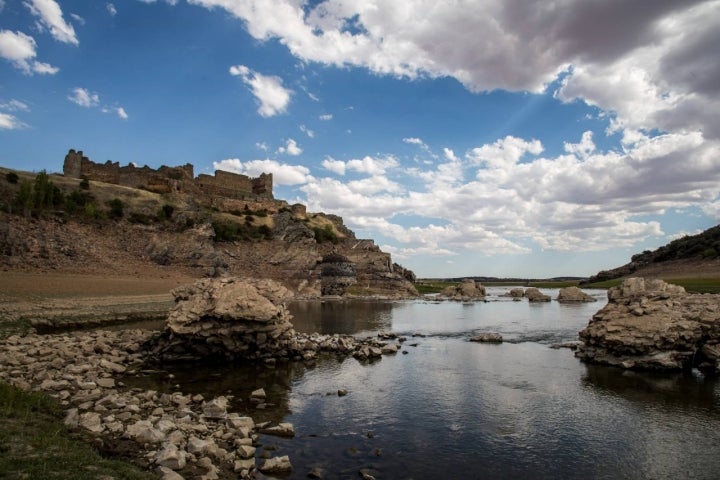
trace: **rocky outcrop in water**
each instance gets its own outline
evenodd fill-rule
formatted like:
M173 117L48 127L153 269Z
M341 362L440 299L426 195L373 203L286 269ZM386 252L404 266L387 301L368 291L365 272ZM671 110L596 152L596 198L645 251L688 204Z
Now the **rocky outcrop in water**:
M720 295L700 294L688 294L682 287L669 284L659 280L639 278L625 279L621 285L608 290L608 304L595 314L589 324L579 334L581 342L575 355L585 361L613 365L625 368L663 370L681 370L695 366L720 371Z
M310 360L323 351L355 357L362 360L380 357L388 343L382 339L357 339L349 335L300 334L294 331L285 303L292 298L292 293L279 283L268 279L255 280L228 277L200 280L190 285L172 290L177 302L167 319L165 328L161 335L146 343L145 349L150 360L159 361L206 360L210 359L275 361L279 359Z
M444 298L454 300L462 301L483 300L485 297L486 291L484 286L472 279L465 279L455 286L449 286L445 288L438 294L438 298Z
M530 302L551 302L551 296L542 293L538 288L534 287L529 287L525 290L524 295L528 300Z
M571 286L560 289L556 300L562 303L575 303L594 302L597 300L590 295L584 292L579 288L575 286Z

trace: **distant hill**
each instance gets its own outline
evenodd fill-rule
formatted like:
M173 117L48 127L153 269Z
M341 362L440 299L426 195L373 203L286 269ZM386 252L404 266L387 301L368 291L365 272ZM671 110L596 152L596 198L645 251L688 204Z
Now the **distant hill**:
M602 271L582 283L595 283L630 276L672 277L677 278L720 276L720 224L696 235L682 237L652 251L647 250L643 252L632 256L630 263L614 269Z

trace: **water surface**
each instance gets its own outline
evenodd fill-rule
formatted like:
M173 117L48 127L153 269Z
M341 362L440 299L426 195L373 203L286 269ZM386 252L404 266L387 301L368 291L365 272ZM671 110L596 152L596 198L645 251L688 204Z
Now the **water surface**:
M401 353L370 363L325 356L313 364L282 363L271 369L258 366L177 367L174 378L160 388L212 395L230 392L236 396L232 407L259 420L292 421L298 436L290 440L264 436L260 438L269 455L289 455L294 468L289 478L306 478L311 468L323 468L324 478L357 478L362 468L378 478L399 479L454 478L594 478L606 479L718 478L720 470L720 387L717 381L697 373L664 375L623 371L615 368L585 365L574 358L570 350L549 348L550 344L572 340L604 302L604 292L597 292L599 303L575 305L518 303L497 295L508 289L491 290L490 302L469 303L422 301L384 302L303 302L291 305L297 331L369 335L388 330L408 337ZM471 343L467 340L477 332L500 332L509 341L500 345ZM255 411L247 400L251 389L265 387L271 407ZM346 396L337 396L339 388L349 391Z

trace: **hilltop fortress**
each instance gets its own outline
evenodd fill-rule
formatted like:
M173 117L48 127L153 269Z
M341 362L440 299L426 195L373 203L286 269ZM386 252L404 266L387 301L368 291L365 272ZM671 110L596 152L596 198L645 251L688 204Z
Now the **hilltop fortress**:
M186 193L209 199L219 198L250 201L264 203L275 203L272 191L273 187L273 175L264 173L256 178L223 171L215 171L214 175L201 174L195 177L193 165L189 163L183 166L170 167L162 166L156 170L147 166L137 167L132 163L122 168L118 162L107 161L103 164L93 162L80 151L70 149L64 160L63 172L66 177L80 178L147 190L157 193Z

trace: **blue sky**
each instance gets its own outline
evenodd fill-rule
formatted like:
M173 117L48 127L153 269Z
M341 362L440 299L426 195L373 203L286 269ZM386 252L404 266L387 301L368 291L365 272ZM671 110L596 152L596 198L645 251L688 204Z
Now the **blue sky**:
M306 204L310 211L338 214L359 237L372 238L397 261L423 277L477 275L539 277L591 274L626 263L633 254L716 225L720 217L720 23L720 1L672 1L570 0L534 3L519 0L405 1L197 0L0 0L0 166L25 170L59 172L68 148L80 149L93 160L157 166L193 163L197 174L221 169L255 176L262 172L274 173L274 197Z

